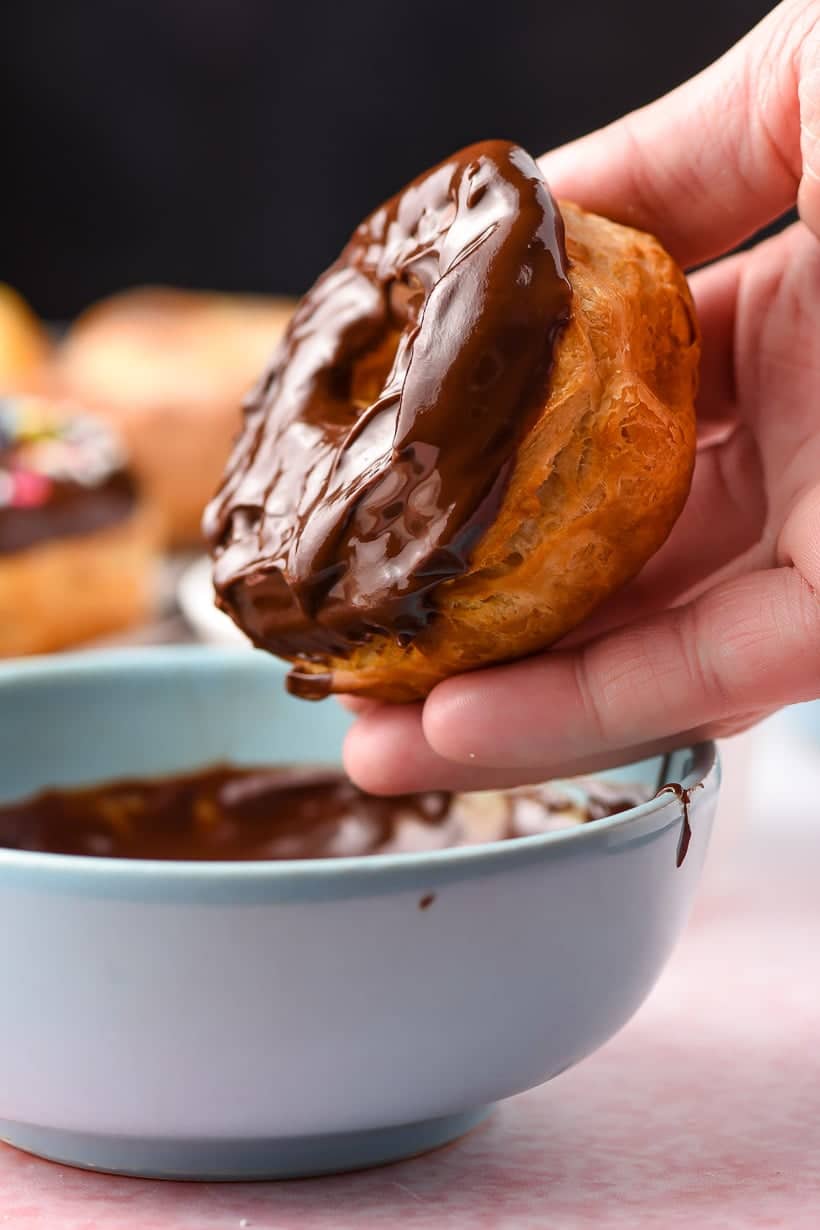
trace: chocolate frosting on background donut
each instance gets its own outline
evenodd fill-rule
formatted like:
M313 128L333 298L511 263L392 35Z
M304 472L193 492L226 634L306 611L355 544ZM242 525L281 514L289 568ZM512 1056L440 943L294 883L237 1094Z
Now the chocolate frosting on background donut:
M85 415L59 409L36 397L0 397L0 556L18 552L55 540L91 534L123 521L133 512L137 497L136 486L120 446L103 423Z
M435 588L467 570L472 551L497 512L520 438L543 395L556 333L568 318L571 297L561 219L536 163L519 147L495 140L469 147L420 177L361 224L340 257L302 301L266 377L246 407L244 431L233 454L222 489L206 512L205 529L215 556L214 580L219 603L257 645L285 656L317 659L347 652L375 632L386 632L405 645L421 633L435 612ZM291 674L291 690L314 696L323 690L321 677Z

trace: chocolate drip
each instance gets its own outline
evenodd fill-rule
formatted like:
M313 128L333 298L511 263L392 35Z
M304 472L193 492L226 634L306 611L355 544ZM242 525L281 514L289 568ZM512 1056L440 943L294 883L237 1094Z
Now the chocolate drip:
M302 301L264 382L246 407L244 431L229 464L223 487L206 512L205 528L215 557L214 579L218 602L258 646L287 657L316 661L345 653L380 632L406 645L422 634L435 612L435 589L467 571L472 552L498 511L522 433L543 401L555 335L568 318L570 299L562 221L537 165L521 148L498 140L470 147L418 178L361 224L340 257ZM330 686L296 669L290 690L316 698Z
M691 801L691 794L701 783L690 789L684 788L680 783L667 783L657 792L656 797L664 793L673 793L682 804L683 816L683 821L676 854L676 865L679 869L683 864L689 849L692 833L689 810Z
M374 797L359 791L340 770L310 767L240 768L218 765L189 774L157 779L126 780L84 789L46 791L30 799L0 806L0 846L13 849L116 858L212 861L310 859L434 849L503 840L576 825L628 808L646 797L639 787L612 786L600 781L572 791L557 785L534 786L502 794L459 796L438 792L392 798Z

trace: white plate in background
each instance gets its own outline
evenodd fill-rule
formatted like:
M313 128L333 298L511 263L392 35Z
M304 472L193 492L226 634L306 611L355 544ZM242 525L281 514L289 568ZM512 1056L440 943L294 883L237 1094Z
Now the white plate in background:
M250 642L227 615L217 609L214 603L214 593L211 577L211 560L204 556L197 559L184 570L177 584L177 601L182 614L200 640L207 643L232 646L243 645L250 647Z

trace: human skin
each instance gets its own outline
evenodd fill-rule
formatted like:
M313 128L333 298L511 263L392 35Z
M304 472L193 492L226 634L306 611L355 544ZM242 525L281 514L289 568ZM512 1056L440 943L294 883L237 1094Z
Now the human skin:
M523 661L452 678L438 685L422 705L391 706L365 701L347 702L359 714L344 746L347 771L362 788L385 794L431 788L484 789L608 767L695 740L738 732L784 704L820 697L820 24L819 0L786 0L714 65L667 96L592 135L548 154L540 161L554 194L656 235L684 267L692 269L720 256L796 205L800 220L770 239L701 268L690 278L703 333L698 452L690 501L665 546L633 582L557 648Z

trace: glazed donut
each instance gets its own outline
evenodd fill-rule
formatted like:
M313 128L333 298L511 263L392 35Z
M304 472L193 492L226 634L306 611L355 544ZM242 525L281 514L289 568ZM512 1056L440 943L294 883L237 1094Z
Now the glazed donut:
M49 366L52 350L51 341L45 328L21 296L8 285L0 283L0 394L12 392L41 392L47 388Z
M497 141L470 147L423 175L366 220L299 306L269 371L246 408L244 429L204 523L212 551L217 602L257 645L292 661L289 690L312 699L340 691L394 701L418 699L449 675L532 653L553 644L637 572L666 538L686 500L693 466L699 337L684 275L655 239L563 203L559 211L535 162L517 146Z
M108 634L146 618L153 599L157 519L141 499L121 446L104 423L37 397L0 397L0 657L48 652Z
M90 308L73 324L57 354L57 373L62 394L104 416L125 441L136 472L150 498L163 514L168 544L181 547L199 541L202 512L220 477L240 425L241 400L274 350L292 312L290 300L250 296L236 296L148 287L124 291Z

